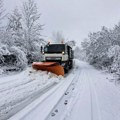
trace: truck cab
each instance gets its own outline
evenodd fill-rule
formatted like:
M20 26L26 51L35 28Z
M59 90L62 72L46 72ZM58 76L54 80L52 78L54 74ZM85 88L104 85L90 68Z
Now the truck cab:
M43 61L44 62L57 62L62 66L63 66L66 73L69 72L67 71L73 67L73 51L71 47L66 44L48 44L42 49Z

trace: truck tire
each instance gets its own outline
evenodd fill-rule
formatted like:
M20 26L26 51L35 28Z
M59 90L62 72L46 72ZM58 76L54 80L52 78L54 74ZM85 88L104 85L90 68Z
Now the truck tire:
M67 64L64 68L65 73L68 73L69 69L69 65Z
M73 67L73 61L71 60L70 62L69 69L72 69Z
M64 72L67 73L68 73L68 69L64 68Z

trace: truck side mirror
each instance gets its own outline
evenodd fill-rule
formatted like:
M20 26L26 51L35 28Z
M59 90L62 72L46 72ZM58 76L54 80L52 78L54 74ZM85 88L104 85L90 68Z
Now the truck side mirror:
M41 46L41 54L43 51L43 46Z

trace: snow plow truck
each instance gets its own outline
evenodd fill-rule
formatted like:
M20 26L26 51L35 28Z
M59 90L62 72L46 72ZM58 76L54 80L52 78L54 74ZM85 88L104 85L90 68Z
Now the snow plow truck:
M69 45L65 44L51 44L49 43L43 47L41 47L41 51L43 59L42 62L34 62L32 65L33 69L45 71L51 72L57 75L62 75L63 77L65 73L69 73L68 72L73 66L73 51L71 47Z

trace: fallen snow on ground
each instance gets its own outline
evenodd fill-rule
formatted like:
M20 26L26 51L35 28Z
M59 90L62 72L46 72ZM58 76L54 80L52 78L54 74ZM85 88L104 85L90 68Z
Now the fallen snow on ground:
M39 95L44 89L48 89L50 86L54 86L56 84L62 79L64 79L60 76L57 76L51 73L47 73L47 72L33 70L32 68L27 68L26 70L21 73L16 75L12 75L7 77L1 77L0 80L0 120L9 118L10 116L18 111L24 107L37 97L39 97Z
M3 74L3 70L1 68L0 71L0 75Z
M0 120L12 117L10 120L21 120L18 118L22 118L22 120L32 120L33 118L36 120L44 120L45 117L48 120L120 120L120 87L116 85L113 81L114 77L110 74L97 70L93 67L87 63L78 60L73 61L75 65L74 69L69 72L64 78L50 73L32 70L33 69L29 68L21 73L7 77L0 78ZM16 114L14 113L19 112ZM14 115L16 116L11 116Z
M90 65L86 63L81 62L80 65L81 70L82 70L80 75L78 84L77 84L75 92L73 93L73 97L69 98L74 100L68 105L68 109L64 117L63 116L64 120L120 120L120 87L118 86L116 86L115 82L113 82L114 77L110 74L102 72L104 71L99 71Z

